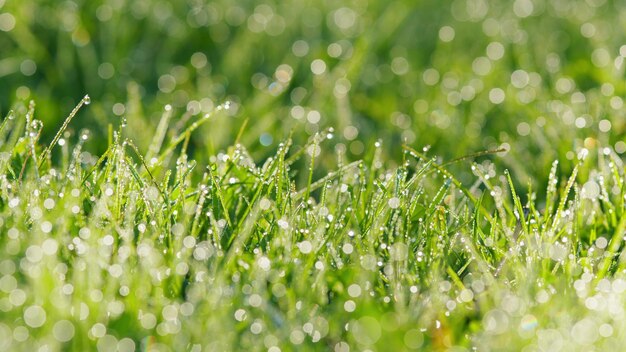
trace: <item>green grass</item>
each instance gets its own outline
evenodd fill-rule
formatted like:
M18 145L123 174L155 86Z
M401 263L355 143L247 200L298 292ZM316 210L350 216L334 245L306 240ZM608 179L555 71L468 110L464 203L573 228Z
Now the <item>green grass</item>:
M530 1L435 0L265 1L226 0L0 1L0 347L0 351L230 351L402 351L406 350L619 351L626 342L626 225L624 68L626 8L612 0Z
M205 167L188 158L186 150L191 130L206 119L192 121L184 131L174 131L165 139L166 121L156 133L148 157L125 136L127 126L117 126L103 155L92 155L84 147L90 136L70 134L62 129L49 147L38 142L41 128L33 102L26 113L14 113L3 120L0 143L0 218L3 234L0 238L0 331L3 350L31 350L46 347L51 350L132 350L136 348L163 350L361 350L463 350L472 348L502 350L557 350L617 349L624 343L625 260L622 251L625 226L623 163L609 147L580 158L573 175L563 175L554 162L548 190L515 190L509 172L489 174L474 159L497 158L493 151L455 161L475 171L475 183L465 187L435 158L405 145L402 165L390 168L380 156L385 147L381 142L361 161L350 163L338 152L334 171L321 178L312 177L316 159L332 152L325 145L332 132L317 135L297 149L289 138L259 164L240 143L212 157ZM298 172L309 173L304 184L297 183ZM206 120L228 118L219 110ZM292 167L298 161L309 165L309 170ZM593 176L581 180L580 172Z
M432 147L432 152L446 160L507 144L512 152L494 162L498 167L510 169L518 186L525 187L528 181L545 188L547 171L556 158L571 169L572 152L584 146L584 139L591 138L622 153L626 151L623 100L625 90L622 65L624 10L613 1L583 0L560 2L533 0L533 14L521 11L528 2L461 0L443 2L439 0L411 1L352 0L339 4L319 0L286 2L217 0L211 1L116 0L112 2L77 0L63 2L39 0L29 2L3 1L0 11L14 16L13 29L0 33L0 79L0 113L4 116L15 103L36 99L41 116L49 126L58 125L86 92L94 101L87 117L74 122L75 129L88 128L97 135L125 117L136 144L146 149L152 139L141 132L156 128L165 105L171 104L175 116L202 115L226 100L232 101L231 118L203 126L190 140L190 148L199 162L233 144L245 119L249 120L240 138L257 160L264 160L292 132L294 143L301 145L317 132L333 127L350 160L361 160L379 138L385 142L384 159L400 162L402 142ZM465 167L453 170L463 182L471 182L472 175ZM506 98L496 105L489 97L493 89L502 89ZM99 154L104 152L104 133L90 147ZM327 69L314 75L311 65L321 59ZM332 170L333 159L320 161L319 165ZM57 131L43 132L46 142ZM264 29L258 25L261 20L269 23Z

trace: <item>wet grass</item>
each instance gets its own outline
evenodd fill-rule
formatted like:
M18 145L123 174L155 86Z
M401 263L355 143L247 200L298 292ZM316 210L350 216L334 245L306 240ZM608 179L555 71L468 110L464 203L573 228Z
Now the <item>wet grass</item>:
M161 0L111 1L0 1L0 337L0 351L154 351L307 351L499 350L524 351L621 350L626 341L625 313L626 287L624 156L626 152L624 93L626 8L612 1L376 0L270 2L229 0L170 2Z
M502 150L486 151L444 164L425 150L404 146L403 163L392 168L381 156L385 147L380 141L363 160L347 163L345 156L324 145L335 137L332 130L316 134L306 145L294 146L289 138L277 146L273 156L261 161L253 159L241 143L210 157L209 165L198 165L186 153L191 131L203 122L227 117L225 106L177 131L168 125L169 107L148 151L143 151L125 136L127 125L112 126L105 154L93 156L84 146L91 136L66 132L65 124L49 146L38 142L43 124L34 118L36 108L33 102L25 112L6 116L0 129L0 221L3 232L0 238L0 335L3 350L152 350L470 350L558 350L618 349L624 342L625 261L623 253L624 215L624 168L621 160L611 148L581 151L573 174L563 174L554 162L547 189L515 189L510 173L485 170L477 160L498 158ZM446 167L459 162L474 172L474 183L464 186ZM335 158L335 170L319 178L313 176L317 158Z

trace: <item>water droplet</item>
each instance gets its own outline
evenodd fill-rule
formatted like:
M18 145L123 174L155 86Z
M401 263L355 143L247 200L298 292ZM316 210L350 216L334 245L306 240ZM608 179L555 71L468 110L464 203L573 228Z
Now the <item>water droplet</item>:
M42 128L43 126L43 122L41 120L34 119L31 123L31 128L34 130L38 130Z
M166 104L168 105L165 105L164 109L166 110L164 111L170 111L172 110L172 106L170 104Z
M83 99L83 101L85 105L89 105L91 102L91 97L90 99L89 95L85 95Z
M85 141L89 138L90 134L90 131L88 129L84 129L80 131L80 139L84 141Z
M392 197L394 198L389 199L388 204L390 208L395 209L399 207L400 203L400 199L396 197Z

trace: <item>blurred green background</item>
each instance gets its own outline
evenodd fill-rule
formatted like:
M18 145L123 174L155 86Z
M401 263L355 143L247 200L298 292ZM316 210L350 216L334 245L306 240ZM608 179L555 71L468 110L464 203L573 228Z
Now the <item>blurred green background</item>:
M447 160L482 150L504 147L509 151L481 164L487 174L494 166L511 169L521 186L531 180L542 188L552 161L560 158L564 169L584 147L594 157L609 147L621 155L626 151L624 109L624 58L626 54L626 7L622 1L590 0L526 0L504 1L466 0L385 1L381 0L333 1L183 1L137 0L86 1L0 0L0 112L4 116L10 108L22 108L30 98L37 102L37 117L46 123L44 140L49 140L68 113L86 93L93 101L71 125L76 130L86 127L93 131L93 150L104 150L108 124L118 125L121 117L128 119L127 132L145 151L166 104L174 106L174 123L189 124L228 100L232 108L216 115L192 137L193 157L201 161L232 144L246 119L241 141L257 159L268 156L292 132L295 144L301 144L318 131L333 126L336 137L327 143L321 170L335 167L333 150L344 151L348 159L364 158L380 138L392 164L401 161L403 142L415 147L432 146L430 153ZM461 179L471 182L473 177L467 164L453 166Z

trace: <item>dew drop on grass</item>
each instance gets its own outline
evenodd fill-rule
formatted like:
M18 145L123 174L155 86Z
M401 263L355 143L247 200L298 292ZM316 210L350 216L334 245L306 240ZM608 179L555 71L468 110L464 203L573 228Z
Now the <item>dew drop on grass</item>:
M35 119L31 121L31 128L36 131L42 128L43 126L43 122L41 120Z
M604 249L607 247L608 243L607 239L603 237L598 237L595 242L595 246L600 249Z
M46 320L46 312L42 307L34 305L26 308L23 315L25 323L31 327L36 328L43 326Z
M356 308L356 304L353 300L349 300L344 303L344 310L347 312L354 312L354 311Z
M243 309L239 309L234 312L234 317L237 321L241 321L240 322L246 319L246 311Z
M500 334L504 332L508 329L509 323L509 319L507 314L503 311L497 309L493 309L485 314L483 318L483 326L486 331L491 334Z
M82 129L80 132L80 139L84 141L85 141L89 138L90 134L90 131L87 129Z
M122 338L117 344L117 350L121 352L126 352L135 351L136 348L135 343L132 339L128 338Z
M395 243L389 247L390 257L391 260L396 261L402 261L407 259L409 249L407 245L403 243L399 242Z
M75 330L74 325L70 321L66 320L61 320L56 322L53 328L53 335L55 339L61 342L66 342L71 340L74 336Z
M20 201L19 198L14 198L10 200L8 204L9 206L9 208L14 208L19 205Z
M308 254L313 250L312 245L310 241L305 240L305 241L300 242L298 245L299 249L302 254Z
M263 270L265 271L269 271L271 267L271 262L267 257L263 256L264 257L260 257L257 261L258 266Z
M89 105L91 102L91 97L90 99L89 95L85 95L83 99L85 105Z
M582 198L585 199L589 199L593 200L598 198L600 195L600 188L598 184L594 181L593 180L589 180L583 185L582 190Z
M361 287L357 284L353 284L348 287L348 293L350 297L356 298L360 296L362 292L362 291Z
M520 328L525 331L531 331L535 329L538 325L538 321L536 317L533 315L529 314L522 317L520 324Z

